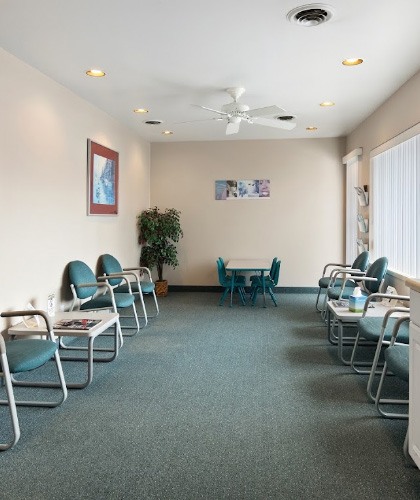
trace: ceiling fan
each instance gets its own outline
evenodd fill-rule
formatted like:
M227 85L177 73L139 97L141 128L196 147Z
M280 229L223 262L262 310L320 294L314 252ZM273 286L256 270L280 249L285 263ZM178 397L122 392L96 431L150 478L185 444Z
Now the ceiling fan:
M217 118L211 118L207 120L227 120L226 135L229 135L238 133L241 121L253 124L266 126L288 130L295 128L296 123L290 121L295 117L286 115L285 110L275 105L261 108L251 109L246 105L238 102L238 100L245 91L243 87L232 87L225 90L232 97L233 102L223 105L220 111L205 106L195 105L196 106L219 115ZM272 118L264 118L270 116ZM207 121L205 120L197 120L200 121Z

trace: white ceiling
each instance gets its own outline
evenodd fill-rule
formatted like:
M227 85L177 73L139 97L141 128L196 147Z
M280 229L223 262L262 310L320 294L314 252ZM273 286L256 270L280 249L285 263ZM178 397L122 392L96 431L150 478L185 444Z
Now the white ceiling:
M316 27L305 27L290 23L285 16L292 9L306 3L295 0L0 0L0 43L3 48L55 80L136 131L148 141L233 140L345 136L420 69L420 0L326 0L336 13L329 22ZM246 87L246 93L239 99L253 109L276 104L297 117L297 127L290 131L242 123L238 134L226 137L224 123L214 120L183 124L175 122L213 118L213 113L191 105L198 104L217 109L232 100L223 89L235 86ZM104 78L88 78L84 72L91 67L100 67L108 75ZM366 62L358 67L346 67L341 64L342 59L360 57ZM147 126L142 122L146 119L164 120L161 126ZM147 115L135 115L132 109L144 106L150 110ZM326 99L337 104L331 108L322 108L318 104ZM166 128L175 134L167 138L160 133ZM318 126L317 132L307 132L306 126Z

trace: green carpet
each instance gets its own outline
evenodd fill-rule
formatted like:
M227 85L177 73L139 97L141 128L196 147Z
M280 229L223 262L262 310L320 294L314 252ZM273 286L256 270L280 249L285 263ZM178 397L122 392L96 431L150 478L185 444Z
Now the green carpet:
M219 294L174 292L160 300L161 314L134 338L126 338L118 358L112 363L95 363L93 384L83 390L71 390L67 401L57 409L18 408L22 433L21 439L13 450L0 454L0 499L257 499L420 499L420 470L406 465L402 449L408 421L382 420L365 396L366 377L353 373L338 361L336 349L327 342L326 329L314 307L315 294L280 294L277 309L270 302L267 307L218 306ZM67 379L74 379L85 366L81 363L65 362L64 369ZM6 432L6 409L0 408L2 438ZM28 391L17 387L16 394Z

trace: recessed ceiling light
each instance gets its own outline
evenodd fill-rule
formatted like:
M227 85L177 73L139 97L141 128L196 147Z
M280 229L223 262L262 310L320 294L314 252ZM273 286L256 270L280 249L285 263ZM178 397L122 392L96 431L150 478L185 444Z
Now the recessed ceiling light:
M145 124L150 125L158 125L162 124L162 121L160 120L148 120L144 121Z
M342 61L342 64L346 66L354 66L362 64L364 62L363 59L359 58L349 58L351 59L346 59Z
M165 130L161 132L163 133L161 134L166 135L173 135L173 131L167 130Z
M144 113L148 113L149 111L147 109L143 108L137 108L132 111L135 113L140 113L140 114Z
M86 73L88 76L95 77L101 77L105 76L105 72L99 69L89 69L91 70L87 70Z
M310 126L305 128L307 129L305 130L312 132L312 131L316 131L317 129L318 128L314 126Z
M322 107L330 107L335 105L335 103L331 101L323 101L325 102L321 102L320 105Z

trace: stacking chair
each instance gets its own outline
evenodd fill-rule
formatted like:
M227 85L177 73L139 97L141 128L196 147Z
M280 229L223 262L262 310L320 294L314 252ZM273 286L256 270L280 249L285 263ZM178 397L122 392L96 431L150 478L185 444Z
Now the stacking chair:
M5 443L0 444L0 451L7 450L16 444L20 437L20 427L16 409L16 405L28 406L57 407L67 399L67 389L56 342L50 321L46 313L37 309L30 311L14 311L1 313L1 317L31 316L40 316L44 319L47 326L47 339L26 339L5 341L2 335L0 335L0 350L1 370L0 375L4 382L7 399L0 401L0 405L7 405L10 413L12 432L12 439ZM49 382L32 382L16 381L11 377L15 374L27 372L35 370L46 364L51 359L55 360L62 395L58 401L35 400L31 401L17 401L14 396L13 385L21 385L37 387L51 387Z
M356 286L360 286L362 295L367 297L371 294L379 292L383 285L385 278L388 265L388 259L384 256L374 261L369 267L366 273L352 270L340 271L339 274L344 274L344 280L341 287L335 287L333 282L326 292L326 297L329 300L335 300L348 299L353 293ZM337 344L338 339L334 332L335 328L334 320L330 325L327 304L323 314L323 318L326 322L328 327L328 340L333 344ZM353 342L354 342L354 337L350 337L342 340Z
M135 305L135 296L131 293L115 293L110 284L106 282L106 277L102 277L96 278L92 270L84 262L76 260L69 263L69 279L73 297L70 311L74 310L77 303L79 310L89 311L106 310L111 310L117 314L119 309L132 307L133 311L133 317L136 323L136 327L124 327L128 329L137 329L132 335L139 331L139 323ZM123 336L120 322L118 321L118 327L120 339L120 345L123 346ZM105 290L103 294L98 294L99 289ZM128 279L124 278L128 282Z
M280 270L281 260L276 260L274 267L273 273L268 276L264 276L265 282L265 288L268 292L275 306L277 307L277 303L274 294L274 290L278 283ZM263 284L260 277L259 280L255 280L251 287L251 292L252 304L255 305L256 300L258 293L263 293Z
M400 344L401 345L393 344L388 347L385 351L385 361L375 401L375 405L380 415L386 418L397 418L408 419L408 413L397 413L385 411L382 406L385 404L397 405L401 404L408 405L408 399L385 399L381 398L385 378L389 369L395 376L408 383L409 381L409 346Z
M324 310L319 308L320 295L322 290L326 291L330 286L333 279L334 281L334 285L340 288L343 284L343 278L335 278L336 274L341 271L351 270L365 272L369 263L369 251L365 251L360 253L352 264L329 263L324 266L322 276L319 280L318 284L319 288L316 300L316 309L320 312ZM326 299L326 293L324 298Z
M275 267L278 260L278 258L274 257L272 261L271 267L268 275L266 276L265 277L266 281L270 281L274 275L275 271ZM260 283L261 281L261 275L259 274L255 274L251 276L250 275L251 288L254 283Z
M335 300L348 299L353 293L356 286L360 286L362 295L367 297L371 294L380 292L386 275L388 264L388 259L385 257L380 257L373 262L369 267L366 272L358 271L350 269L338 271L326 291L326 300ZM343 275L343 281L341 286L335 286L335 280L341 275ZM324 317L325 319L326 306L324 309Z
M375 399L375 405L378 412L383 418L402 419L409 419L408 411L399 413L395 412L385 411L384 404L397 405L409 405L409 399L386 399L382 397L383 385L388 372L391 371L394 376L407 383L407 389L409 382L409 345L405 344L397 344L397 332L392 336L389 347L385 351L385 361ZM413 459L410 457L408 449L408 439L409 435L407 430L406 436L404 441L403 452L408 465L415 466ZM409 317L404 320L408 322Z
M149 318L155 317L160 313L155 291L155 285L152 280L150 270L146 267L137 267L123 268L118 260L113 256L109 254L101 255L101 264L104 275L108 278L107 281L114 290L114 293L131 293L140 300L143 312L143 316L145 320L143 327L147 325ZM153 316L147 315L143 295L152 294L155 305L155 313ZM139 279L144 277L147 279ZM127 277L129 281L127 282Z
M219 257L218 260L221 263L222 271L226 277L226 278L231 279L231 275L228 274L225 267L224 259L221 257ZM246 282L245 276L244 276L237 273L235 275L236 280L241 283L243 283L243 284L245 288L245 280Z
M379 299L395 299L409 303L410 296L379 293L374 293L367 298L362 316L357 323L357 333L352 352L350 363L351 367L358 373L370 375L367 389L369 398L374 401L375 396L371 393L374 375L376 374L381 352L385 346L390 345L391 339L398 335L398 343L408 344L409 336L408 322L410 309L404 306L396 307L390 307L383 317L371 316L366 316L366 312L370 306L370 303ZM372 361L358 361L356 358L360 345L373 345L377 347ZM364 366L369 368L359 368Z
M223 262L219 258L216 262L218 271L219 283L224 289L221 297L219 303L220 307L222 305L226 297L231 290L232 282L232 276L226 275L226 271ZM235 276L233 286L234 290L238 291L242 304L245 305L245 288L244 290L245 282L245 278L242 276Z
M409 405L409 399L385 399L381 397L383 388L384 381L388 371L390 370L394 376L407 383L407 389L409 382L409 346L404 344L396 344L393 336L390 346L385 351L385 361L375 400L375 405L378 412L383 418L402 419L408 419L409 415L407 411L400 413L385 411L383 405L387 404L394 405ZM407 430L403 446L403 452L408 465L415 466L414 460L410 457L408 449L408 440L409 434Z

